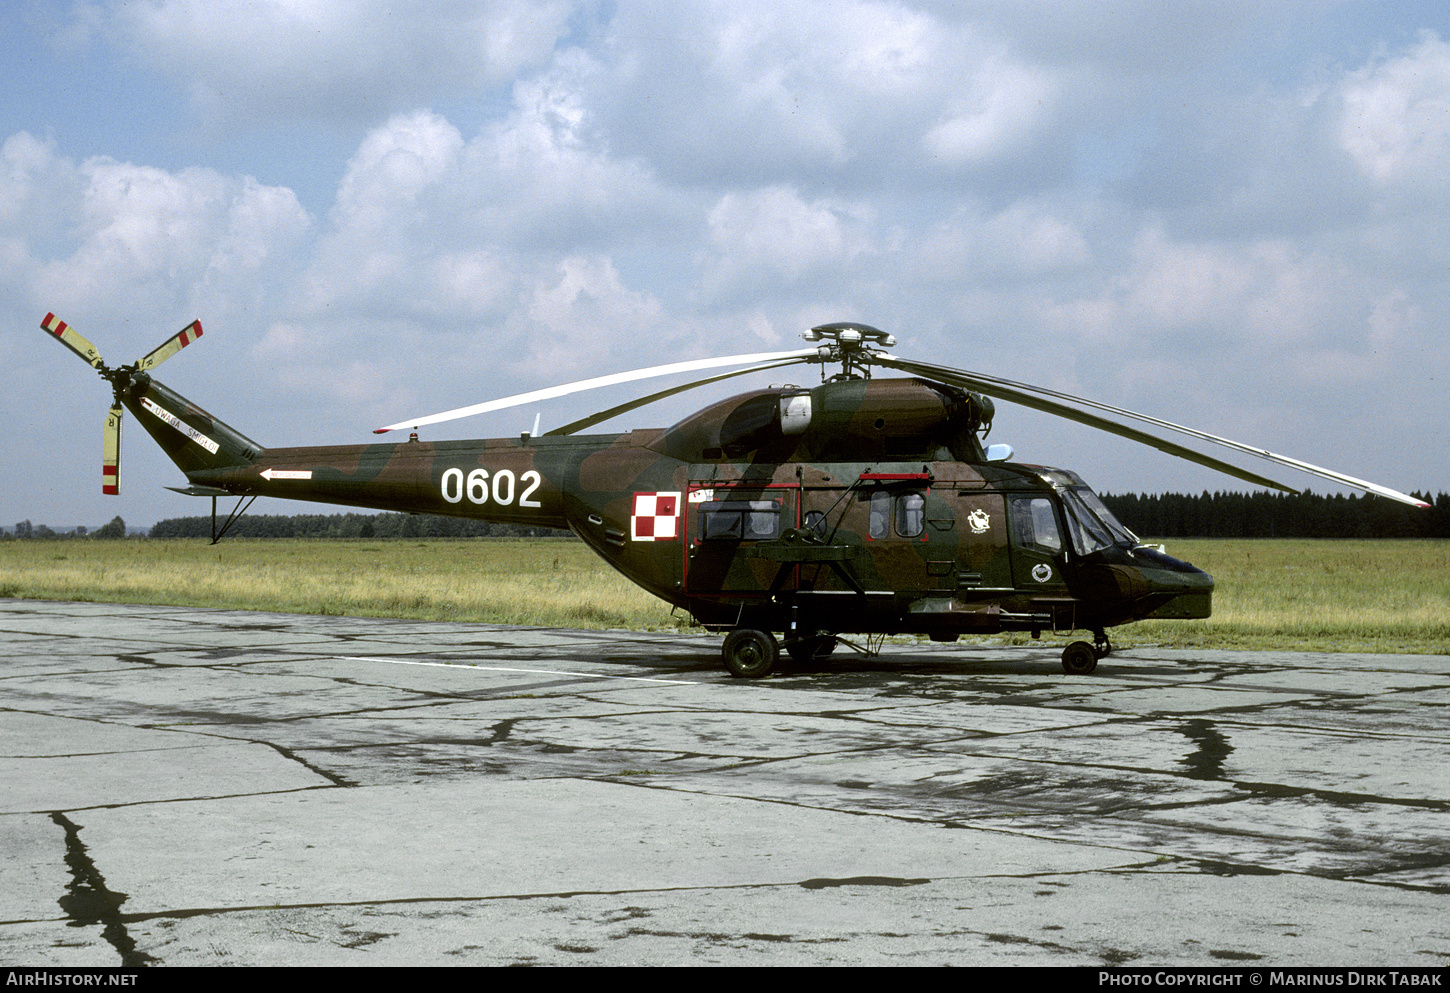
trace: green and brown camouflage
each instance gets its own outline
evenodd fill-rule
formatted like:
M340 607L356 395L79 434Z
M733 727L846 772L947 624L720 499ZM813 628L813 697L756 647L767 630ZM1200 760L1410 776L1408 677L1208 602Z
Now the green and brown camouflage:
M916 633L940 640L1008 630L1098 632L1099 652L1106 651L1105 628L1149 616L1206 617L1210 609L1212 578L1140 544L1072 472L987 460L978 436L992 414L991 402L980 395L920 379L841 379L808 388L754 390L717 403L665 429L579 436L510 438L277 448L260 445L149 376L137 372L117 397L185 474L192 495L260 496L569 529L631 580L715 630L785 631L787 649L819 651L840 633Z
M121 409L128 409L188 478L184 493L203 496L263 496L571 530L624 575L712 630L725 631L725 665L735 676L767 676L782 644L797 659L829 653L840 634L917 634L948 642L966 634L1091 630L1094 640L1069 643L1061 659L1068 674L1088 674L1111 648L1106 629L1145 618L1208 618L1214 581L1205 573L1146 544L1121 525L1080 477L1067 470L1011 462L1006 445L983 449L997 398L1071 419L1253 483L1295 492L1288 486L1099 413L1129 418L1424 508L1424 501L1398 491L1148 416L1050 390L891 355L892 336L854 322L822 325L803 334L819 348L679 362L552 388L416 419L422 425L651 376L740 364L747 367L634 400L538 437L446 441L294 448L265 448L152 378L150 371L203 334L196 321L130 367L109 368L91 343L51 314L41 326L110 381L116 401L107 417L103 489L118 493ZM570 433L673 393L737 375L794 364L837 362L843 370L814 388L792 386L750 391L712 405L667 428L585 436ZM872 379L873 364L920 378Z

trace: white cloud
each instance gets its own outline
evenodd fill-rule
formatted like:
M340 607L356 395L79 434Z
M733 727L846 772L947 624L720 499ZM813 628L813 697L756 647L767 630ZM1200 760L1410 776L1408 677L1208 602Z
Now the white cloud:
M258 281L294 254L312 223L289 190L266 186L249 177L229 177L210 169L190 168L175 172L97 157L76 165L25 133L6 140L3 155L7 168L0 182L0 237L5 239L11 261L21 267L5 277L37 306L66 306L118 318L174 316L202 300L215 312L244 305L254 297Z
M468 146L465 182L468 193L465 209L476 230L490 237L524 242L543 240L573 252L584 242L618 238L621 228L656 223L678 211L673 194L659 185L648 165L634 156L619 156L588 104L588 92L604 84L597 63L577 50L563 53L550 72L516 83L510 114L485 129Z
M601 361L608 361L615 343L630 343L631 358L646 357L653 361L660 343L657 331L666 313L652 295L627 289L610 259L600 256L573 256L563 259L552 274L540 273L526 302L527 325L522 340L528 343L527 355L520 354L515 364L522 372L547 382L599 373Z
M789 0L770 4L708 3L686 5L637 2L622 6L610 28L608 85L590 97L619 151L646 156L662 176L689 183L755 186L798 180L804 174L869 185L904 181L923 172L922 147L953 167L995 161L1018 147L1052 118L1054 88L1046 69L1029 63L975 21L948 21L934 4L917 9L901 3L868 0L830 5ZM642 115L651 121L648 127L633 125Z
M915 237L906 240L895 249L920 261L922 271L956 284L964 281L1000 283L1004 280L1027 280L1068 276L1090 261L1094 250L1078 219L1067 215L1061 206L1033 200L1019 200L995 212L985 210L980 202L965 204Z
M332 221L349 241L374 236L390 241L393 235L426 219L420 216L419 198L430 188L439 185L455 170L464 142L456 128L436 114L422 112L394 117L368 134L351 160L339 188Z
M567 87L539 81L520 84L515 112L469 141L443 116L425 111L396 116L369 133L349 163L316 258L307 275L309 307L316 312L362 307L428 322L444 320L497 323L527 295L534 270L613 237L630 219L651 213L644 205L657 202L666 214L675 209L636 164L616 161L590 144L581 112Z
M1450 155L1450 47L1432 31L1424 31L1418 44L1401 56L1377 60L1347 77L1342 90L1343 111L1339 134L1344 147L1365 172L1381 183L1396 181L1434 184L1444 190L1447 180L1445 164Z
M1009 154L1038 128L1057 97L1059 84L1040 69L1014 63L1003 55L996 55L984 61L969 78L958 82L961 93L948 102L941 122L932 127L922 139L924 152L943 165L955 166L991 160Z
M370 119L447 94L507 83L518 72L547 61L576 4L535 0L499 0L485 4L421 0L135 0L106 4L119 43L189 89L196 107L213 118L247 120L258 117Z
M857 256L870 250L872 212L862 205L823 200L807 202L794 190L783 187L771 187L746 193L726 193L707 214L708 238L713 250L703 279L707 293L727 293L764 282L789 285L810 277L821 278L845 269Z

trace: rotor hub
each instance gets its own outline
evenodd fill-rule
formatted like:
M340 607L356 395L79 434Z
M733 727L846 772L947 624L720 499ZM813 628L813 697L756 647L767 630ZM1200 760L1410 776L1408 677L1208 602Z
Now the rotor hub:
M814 327L802 333L804 339L811 342L824 341L818 348L818 360L821 364L840 362L843 371L831 377L832 381L847 379L870 378L870 364L873 358L872 346L887 348L896 345L896 339L891 335L872 326L851 322L836 322Z

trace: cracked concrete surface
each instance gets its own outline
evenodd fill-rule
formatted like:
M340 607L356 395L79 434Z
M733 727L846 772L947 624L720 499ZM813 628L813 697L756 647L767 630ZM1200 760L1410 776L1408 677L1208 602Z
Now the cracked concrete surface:
M17 965L446 964L1450 965L1450 675L1447 657L1144 650L1114 654L1090 677L1062 676L1055 647L890 646L877 660L850 655L758 682L729 679L711 637L280 615L181 608L0 600L0 963Z

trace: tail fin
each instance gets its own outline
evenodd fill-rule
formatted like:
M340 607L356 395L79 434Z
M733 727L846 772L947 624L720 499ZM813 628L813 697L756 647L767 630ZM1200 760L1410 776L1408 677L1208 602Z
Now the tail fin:
M120 399L173 462L186 474L252 465L265 448L143 372L133 374L128 385L121 392Z

